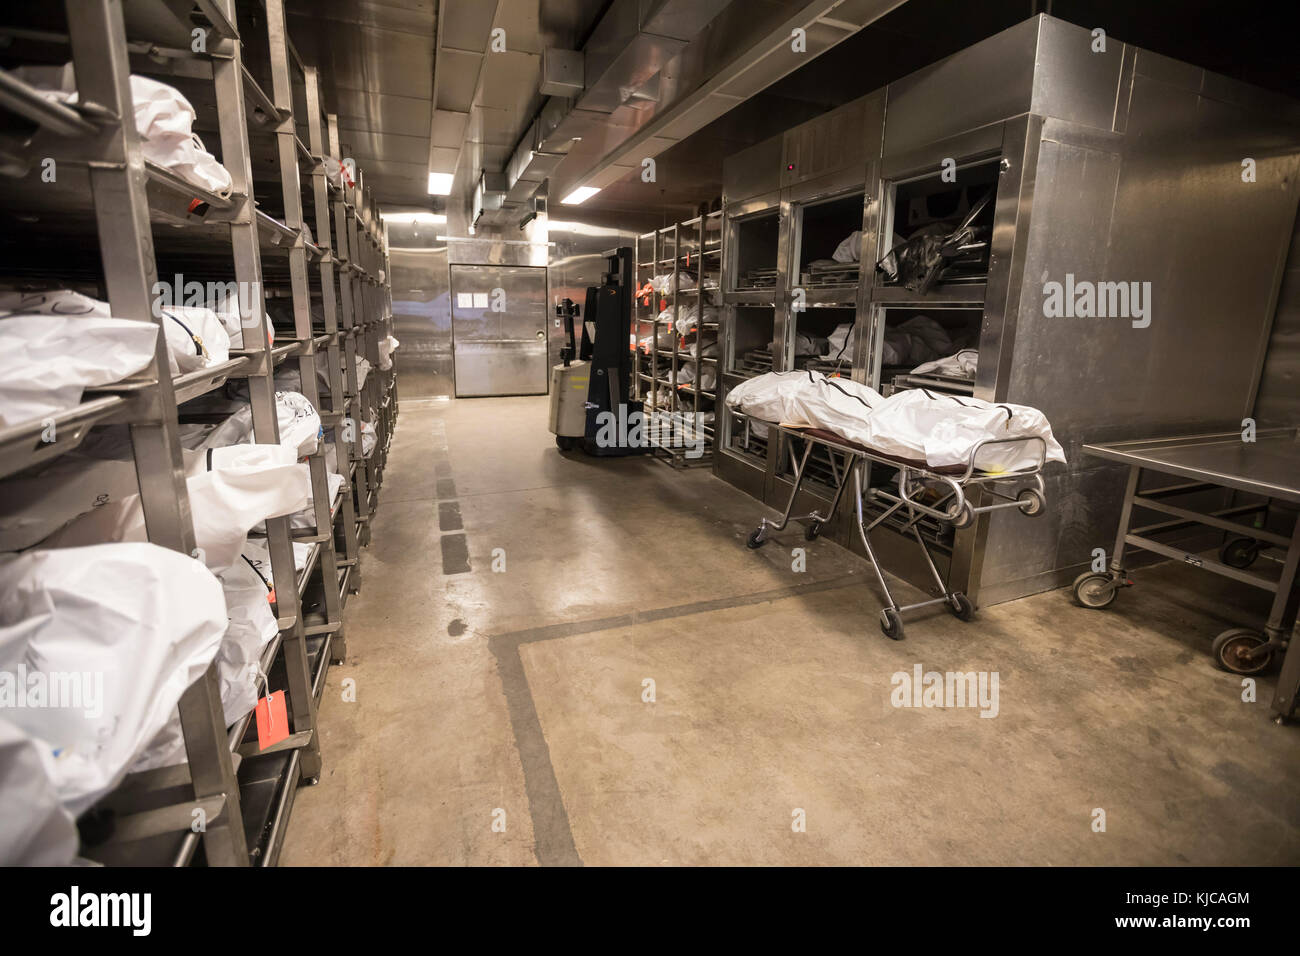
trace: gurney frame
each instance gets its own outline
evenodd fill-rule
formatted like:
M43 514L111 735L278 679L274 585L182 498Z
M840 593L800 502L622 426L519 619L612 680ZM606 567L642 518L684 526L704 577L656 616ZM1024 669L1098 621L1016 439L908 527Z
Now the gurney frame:
M885 600L880 616L881 631L889 638L900 641L905 637L902 613L942 603L960 620L971 621L977 608L963 592L950 590L937 568L932 554L916 523L926 516L957 528L970 527L978 515L1013 508L1028 516L1040 516L1047 508L1045 488L1040 472L1046 460L1046 441L1039 436L984 440L974 445L961 473L946 473L872 452L866 447L811 434L801 427L764 423L804 445L795 463L795 479L780 520L762 519L746 541L751 550L762 546L773 532L782 531L791 520L809 520L804 536L810 541L819 536L822 525L834 518L850 480L853 486L855 526ZM930 573L943 596L901 606L894 597L869 538L869 532L900 510L907 516L899 534L911 533L921 550ZM827 513L791 514L805 476L807 464L814 444L827 448L836 487ZM1037 460L1032 467L1011 472L987 473L976 470L975 461L983 449L1012 443L1038 447ZM862 470L868 462L898 469L897 494L884 488L866 488L870 500L887 506L868 523L864 516ZM926 504L916 498L917 483L938 483L946 492L934 503ZM975 506L968 497L967 488L980 488L993 502ZM997 486L1010 482L1022 485L1010 495Z

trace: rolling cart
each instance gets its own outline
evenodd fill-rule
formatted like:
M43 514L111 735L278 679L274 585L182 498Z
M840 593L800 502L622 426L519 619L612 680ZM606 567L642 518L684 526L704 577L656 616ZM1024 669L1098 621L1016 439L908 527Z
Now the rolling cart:
M1084 572L1073 582L1074 597L1084 607L1103 608L1113 604L1121 588L1133 586L1123 567L1126 547L1150 551L1273 593L1274 599L1262 632L1252 627L1236 627L1223 631L1213 641L1212 652L1217 664L1230 672L1248 675L1262 673L1287 650L1294 611L1288 611L1300 561L1300 517L1288 537L1265 529L1270 506L1281 501L1300 507L1300 430L1293 428L1260 429L1251 443L1238 432L1084 445L1083 452L1128 465L1130 470L1117 536L1107 572ZM1224 531L1228 534L1216 560L1151 538L1151 534L1197 524ZM1206 513L1173 504L1168 499L1219 488L1253 495L1255 500ZM1289 661L1282 672L1272 709L1281 718L1294 712L1300 675L1300 659ZM1175 519L1132 528L1134 508L1167 514ZM1187 479L1158 487L1140 488L1145 470ZM1248 570L1261 556L1282 566L1278 578ZM1233 519L1255 515L1257 527Z
M976 607L964 593L948 589L916 524L926 516L959 528L969 527L979 514L1013 508L1028 516L1039 516L1046 510L1046 496L1040 472L1046 458L1046 444L1041 437L984 440L973 447L965 464L933 469L922 462L884 454L822 429L766 423L767 427L778 430L803 447L795 466L795 480L781 518L775 521L764 517L746 541L751 550L762 546L773 532L783 531L791 519L809 521L804 534L809 542L820 535L821 526L835 516L846 487L852 482L857 531L887 604L880 614L881 631L894 641L905 638L902 613L937 604L945 604L950 612L963 621L973 620ZM907 517L899 533L912 533L943 596L907 605L897 604L869 539L869 532L901 509ZM791 516L814 444L827 449L835 482L833 498L828 512ZM1029 469L991 474L977 471L973 462L984 447L1013 443L1031 443L1038 448L1037 463ZM898 469L897 492L877 487L866 488L865 494L885 508L868 523L864 516L862 471L867 462ZM994 502L975 506L967 496L967 488L979 486ZM1019 486L1010 495L1000 487L1008 482Z

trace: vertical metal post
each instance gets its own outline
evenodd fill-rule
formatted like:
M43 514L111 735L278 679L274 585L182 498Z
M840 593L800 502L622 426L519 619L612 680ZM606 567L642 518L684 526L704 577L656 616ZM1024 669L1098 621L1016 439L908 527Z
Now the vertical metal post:
M322 305L326 329L331 338L325 352L330 385L332 434L338 470L344 479L340 509L344 547L344 559L339 563L350 568L348 575L349 591L355 590L359 560L352 482L350 475L351 446L342 434L351 427L347 423L348 414L343 375L337 296L338 273L329 205L329 184L323 166L318 163L312 173L317 239L325 255L320 265ZM318 70L308 67L306 73L306 97L308 116L309 150L316 156L326 155L326 149ZM336 632L337 659L342 659L346 650L340 632Z
M703 348L702 344L704 316L704 240L705 218L702 211L698 219L696 254L697 288L697 321L695 345L695 370L693 415L691 439L696 439L700 426L700 403L703 386Z
M661 419L661 414L658 373L659 365L658 345L659 341L659 310L658 305L659 293L652 291L651 314L652 318L651 371L651 390L656 419ZM651 277L658 275L658 268L661 257L661 231L657 229L653 232Z
M120 4L114 0L70 0L67 4L71 44L81 104L94 104L121 121L104 125L100 136L87 144L90 157L89 172L107 290L114 317L161 323L153 314L153 287L157 274L146 189L147 177L135 124L129 82L129 63ZM191 554L194 547L193 531L177 429L177 415L165 336L158 335L152 372L157 383L149 421L131 424L133 451L146 526L151 541Z
M356 251L350 237L349 212L349 187L344 183L335 202L335 216L336 254L341 261L340 278L340 300L344 331L344 379L350 402L349 415L354 426L346 430L345 439L350 435L351 441L347 441L350 465L354 470L354 485L358 526L366 523L369 492L364 458L361 454L361 396L357 385L356 364L356 340L358 320L354 299L353 269ZM328 118L328 132L331 151L338 153L337 117L331 113ZM352 571L353 579L359 584L360 560Z
M673 298L671 328L672 335L671 366L670 382L671 386L670 410L672 415L680 417L680 404L678 375L680 366L678 345L679 341L678 326L680 315L680 280L679 269L681 261L681 232L679 223L674 223L671 229L673 250L672 281Z
M90 178L108 295L115 317L158 322L151 307L156 267L146 190L146 172L134 120L124 22L119 0L70 0L66 3L73 60L81 104L93 103L118 122L104 124L102 135L90 143ZM151 371L155 381L150 421L131 424L131 441L149 541L192 555L195 542L178 435L176 406L165 339L160 333ZM227 741L216 672L214 664L181 697L179 711L195 799L225 795L224 811L206 826L203 846L212 865L248 865L238 786Z
M1117 531L1115 543L1110 562L1110 571L1117 576L1124 574L1123 559L1126 544L1125 540L1129 530L1132 512L1134 505L1133 500L1138 492L1142 470L1139 466L1133 465L1130 469L1130 473L1127 480L1126 489Z
M267 339L268 331L253 192L247 118L243 92L242 48L238 41L223 41L213 64L223 161L232 178L236 204L230 227L237 281L248 294L239 296L241 311L247 301L250 314L241 314L245 348L260 353L257 369L247 377L255 441L262 443L279 443L271 349ZM279 618L286 633L282 645L289 686L290 714L295 732L312 731L311 740L301 748L300 771L304 779L318 778L320 770L319 740L315 730L315 711L288 516L265 520ZM222 0L228 16L234 20L233 0Z
M272 73L273 103L284 116L276 130L286 226L300 232L289 252L290 277L296 337L300 343L299 366L302 393L316 409L321 407L318 385L316 352L312 324L306 248L302 234L303 219L293 98L283 0L266 0L267 24ZM317 565L321 578L326 610L325 626L309 628L314 632L335 631L341 623L341 604L331 514L331 499L323 440L308 460L313 492L314 520L319 549Z

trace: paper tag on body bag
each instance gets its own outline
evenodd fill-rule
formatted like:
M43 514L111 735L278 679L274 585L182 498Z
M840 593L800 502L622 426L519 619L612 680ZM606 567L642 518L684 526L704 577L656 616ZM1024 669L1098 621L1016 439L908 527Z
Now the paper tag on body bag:
M263 750L284 739L289 735L289 726L287 718L286 703L284 691L276 691L267 697L259 698L255 713L259 750Z

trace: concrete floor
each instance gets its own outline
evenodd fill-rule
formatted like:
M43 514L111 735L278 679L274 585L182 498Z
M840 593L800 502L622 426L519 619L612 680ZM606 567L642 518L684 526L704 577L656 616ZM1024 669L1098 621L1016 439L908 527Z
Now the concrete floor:
M457 864L1300 864L1300 728L1276 726L1266 716L1274 678L1261 678L1256 703L1243 703L1241 679L1213 668L1207 650L1212 635L1259 612L1257 595L1188 568L1167 565L1145 571L1110 611L1081 610L1063 590L985 609L971 625L943 613L909 618L904 643L882 637L867 564L831 543L807 544L794 528L755 553L743 545L761 506L701 469L679 472L647 459L599 460L557 451L545 427L545 397L439 402L404 400L363 571L363 587L346 608L349 660L330 670L320 715L324 775L319 786L300 790L283 852L284 865ZM1000 713L990 720L969 708L893 708L891 674L924 670L998 672ZM806 572L791 571L793 547L807 547ZM346 678L355 680L356 702L342 699ZM644 680L654 680L655 702L642 701ZM1092 830L1097 808L1105 810L1105 833ZM791 826L802 809L806 832Z

